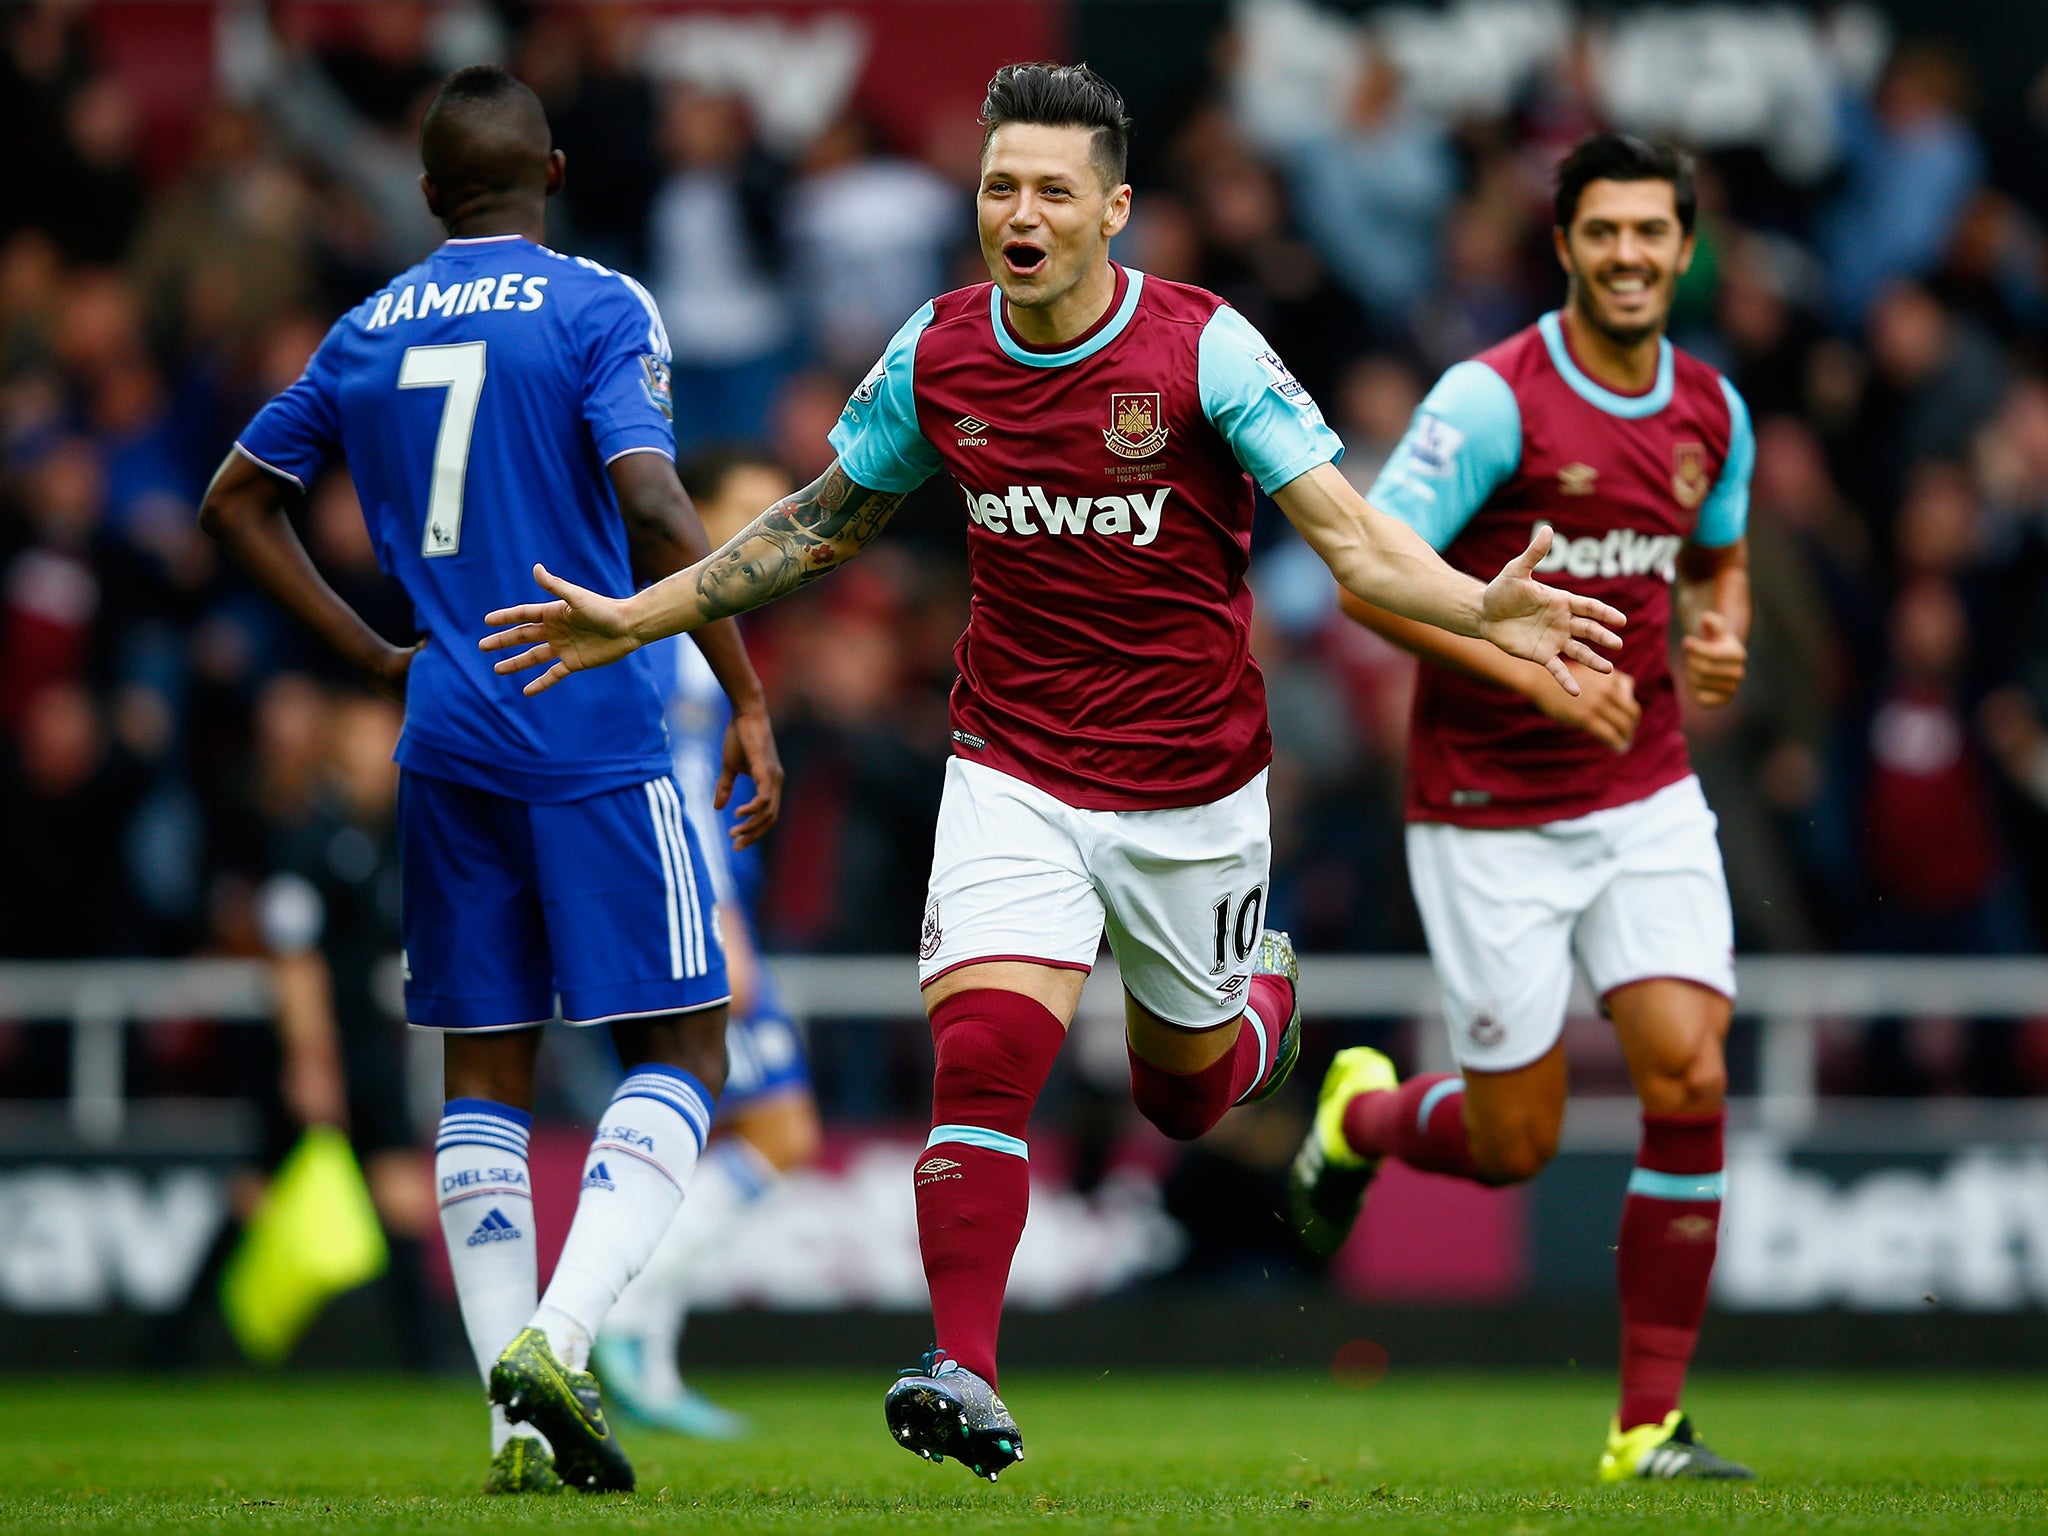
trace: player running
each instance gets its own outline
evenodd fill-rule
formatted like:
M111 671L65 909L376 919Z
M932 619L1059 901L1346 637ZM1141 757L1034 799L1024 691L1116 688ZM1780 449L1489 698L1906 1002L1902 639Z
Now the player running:
M682 813L663 732L661 687L648 656L538 708L517 698L476 654L477 613L538 554L609 586L665 576L703 554L707 542L673 469L666 337L651 300L631 279L544 247L545 205L566 171L537 97L502 70L477 66L449 77L422 122L423 194L451 238L335 324L300 379L254 418L210 486L200 518L268 592L409 708L398 752L407 1020L444 1033L446 1102L434 1164L441 1220L466 1329L493 1403L492 1491L631 1489L633 1472L608 1430L585 1358L607 1310L673 1218L702 1148L725 1069L726 979L703 852ZM545 1297L538 1300L527 1144L539 1029L558 1009L571 1024L609 1024L627 1071L592 1141L572 1227ZM408 649L386 644L319 577L294 533L285 508L337 452L348 461L381 563L409 592L425 638ZM760 687L732 625L717 625L696 638L734 706L723 784L744 769L758 786L734 836L749 843L775 819L780 775Z
M815 1158L822 1134L800 1038L754 945L750 912L762 878L758 851L751 847L726 856L727 826L713 809L730 715L729 702L698 647L678 638L650 649L672 686L668 713L677 780L715 891L733 998L727 1031L728 1071L719 1102L715 1138L692 1183L689 1200L609 1315L591 1358L608 1392L627 1412L651 1424L703 1438L731 1438L747 1432L746 1421L690 1389L677 1373L677 1351L694 1283L703 1267L729 1237L737 1220L791 1172ZM773 459L743 450L710 450L678 467L710 538L722 542L747 524L760 507L780 500L793 489L787 473ZM744 781L732 787L735 798L746 794Z
M1581 142L1558 171L1554 241L1569 282L1565 309L1442 376L1369 495L1465 570L1485 570L1541 527L1555 534L1540 570L1581 593L1621 603L1634 619L1618 667L1567 695L1527 662L1403 616L1361 594L1344 599L1355 618L1422 657L1410 751L1407 846L1411 876L1463 1074L1397 1080L1386 1057L1364 1047L1339 1053L1322 1087L1316 1123L1292 1170L1290 1203L1297 1230L1314 1250L1333 1252L1350 1230L1382 1158L1498 1186L1532 1178L1556 1152L1566 1100L1566 1059L1560 1036L1575 960L1615 1027L1642 1104L1642 1139L1622 1212L1618 1262L1623 1324L1620 1407L1600 1467L1602 1479L1751 1476L1700 1443L1679 1397L1706 1303L1722 1198L1726 1036L1734 987L1731 912L1712 814L1689 767L1666 645L1674 590L1682 626L1685 688L1698 706L1727 704L1742 680L1750 615L1744 537L1754 445L1745 405L1726 379L1663 339L1674 287L1692 259L1695 194L1690 163L1675 150L1605 133Z
M631 654L648 641L758 606L832 570L874 538L909 491L943 469L964 497L972 592L971 622L958 647L949 762L920 951L923 994L937 1046L932 1131L914 1183L937 1345L888 1392L886 1417L899 1443L934 1461L952 1455L991 1480L1023 1452L1017 1427L995 1391L998 1317L1028 1198L1026 1127L1105 933L1122 972L1134 1100L1167 1136L1199 1137L1232 1106L1274 1092L1299 1054L1294 952L1285 935L1262 929L1270 849L1265 784L1270 748L1262 680L1249 652L1248 553L1256 480L1348 587L1372 602L1525 657L1576 690L1566 657L1598 672L1616 610L1536 583L1529 574L1550 546L1539 532L1489 586L1450 568L1408 527L1371 509L1333 466L1342 449L1315 404L1258 333L1215 295L1118 266L1109 254L1132 203L1123 179L1129 123L1117 92L1085 66L1007 65L990 82L977 212L982 251L995 280L928 302L897 334L830 436L839 457L816 483L775 506L697 567L628 599L607 598L537 566L535 577L558 600L494 612L486 649L531 648L497 663L504 672L546 665L529 692Z

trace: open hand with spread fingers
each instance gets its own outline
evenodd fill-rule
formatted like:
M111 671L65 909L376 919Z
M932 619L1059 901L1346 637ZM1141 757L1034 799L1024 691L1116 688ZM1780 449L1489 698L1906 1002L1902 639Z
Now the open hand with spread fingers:
M538 695L573 673L607 665L639 649L643 641L633 633L628 600L609 597L573 584L536 563L533 570L535 581L556 599L497 610L486 615L485 622L499 628L479 640L479 648L487 652L529 647L494 663L496 673L511 674L551 663L546 672L524 685L525 695Z
M1534 579L1533 573L1550 549L1553 536L1550 526L1539 526L1526 549L1506 566L1484 590L1479 636L1508 654L1545 666L1566 693L1576 696L1582 690L1567 661L1601 674L1613 670L1613 662L1593 648L1619 649L1622 642L1614 630L1626 625L1625 615L1603 602L1548 586Z

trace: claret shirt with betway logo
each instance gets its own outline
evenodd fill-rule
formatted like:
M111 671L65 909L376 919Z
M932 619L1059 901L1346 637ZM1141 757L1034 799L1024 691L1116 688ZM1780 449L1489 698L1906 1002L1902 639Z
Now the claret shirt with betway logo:
M244 455L304 488L337 453L346 459L381 567L406 589L428 643L411 664L399 762L408 768L532 802L566 801L644 782L670 769L654 656L643 651L530 700L477 649L487 611L533 596L533 562L601 592L633 590L625 528L604 466L627 453L674 454L667 336L651 299L632 279L515 236L451 240L337 321L299 380L260 412L236 442Z
M1526 826L1567 819L1643 798L1690 772L1669 656L1673 589L1681 546L1726 547L1745 533L1754 442L1746 406L1732 386L1710 367L1662 341L1655 383L1643 396L1618 395L1589 378L1572 357L1559 314L1551 313L1524 332L1449 370L1432 390L1368 495L1374 506L1410 524L1459 569L1489 581L1546 522L1555 535L1539 579L1608 602L1628 616L1616 668L1631 674L1642 715L1630 749L1619 756L1586 732L1551 721L1519 694L1447 669L1425 665L1418 681L1409 758L1408 819L1484 827Z
M1252 780L1272 757L1263 682L1250 653L1249 547L1256 483L1270 493L1343 451L1314 402L1251 324L1212 293L1117 266L1115 298L1095 328L1057 351L1035 349L1015 337L994 284L966 288L928 303L898 332L830 435L847 475L869 489L905 493L942 469L953 480L967 533L972 591L971 620L955 652L960 674L951 702L954 752L1031 783L1078 809L1130 810L1192 806L1220 799Z

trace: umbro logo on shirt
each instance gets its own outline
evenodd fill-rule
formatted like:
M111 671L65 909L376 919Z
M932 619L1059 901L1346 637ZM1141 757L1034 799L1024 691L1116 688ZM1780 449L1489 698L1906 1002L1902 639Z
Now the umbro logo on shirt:
M958 440L958 446L986 446L988 442L986 434L990 429L990 424L971 415L966 415L956 420L954 425L963 435Z
M493 1207L466 1240L467 1247L477 1247L488 1243L518 1239L523 1235L519 1228L498 1209Z

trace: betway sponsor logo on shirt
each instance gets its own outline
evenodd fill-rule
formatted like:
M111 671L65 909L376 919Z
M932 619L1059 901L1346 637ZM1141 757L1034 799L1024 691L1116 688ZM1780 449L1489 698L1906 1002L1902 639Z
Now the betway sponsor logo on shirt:
M1004 493L979 493L962 486L970 519L993 532L1029 536L1039 534L1125 536L1137 547L1148 546L1158 537L1170 488L1163 487L1151 492L1133 491L1121 495L1072 497L1050 494L1042 487L1012 485Z
M1614 529L1600 537L1569 538L1558 534L1545 558L1537 568L1538 574L1561 572L1580 578L1611 578L1652 574L1669 583L1676 580L1676 560L1683 541L1676 535L1642 534L1630 529ZM1550 526L1546 521L1538 521L1537 527Z

